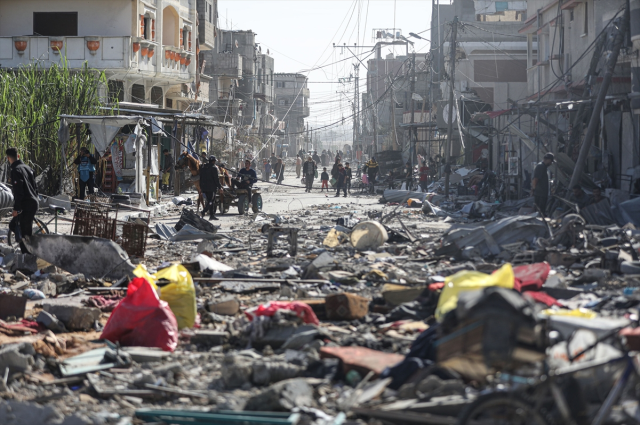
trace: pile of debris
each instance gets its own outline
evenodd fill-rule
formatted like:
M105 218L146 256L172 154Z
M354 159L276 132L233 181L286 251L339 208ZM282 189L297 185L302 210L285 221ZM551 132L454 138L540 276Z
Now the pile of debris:
M580 328L607 330L623 328L629 345L640 349L640 333L629 325L637 319L640 302L640 233L632 226L591 226L577 214L550 221L522 213L523 204L497 210L491 220L477 221L468 214L442 213L425 198L422 209L412 208L405 201L374 207L351 204L314 206L303 213L246 215L228 229L215 227L182 205L174 227L155 222L144 259L132 259L113 241L85 236L41 235L29 238L28 245L35 255L19 254L7 245L0 245L3 271L0 318L0 418L13 414L16 423L118 423L206 421L213 423L263 423L268 417L274 423L408 423L420 418L426 423L449 423L486 388L495 374L506 371L523 376L540 376L540 369Z

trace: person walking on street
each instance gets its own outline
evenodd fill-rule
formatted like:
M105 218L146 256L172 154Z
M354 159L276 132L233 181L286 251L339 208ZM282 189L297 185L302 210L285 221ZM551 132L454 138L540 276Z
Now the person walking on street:
M328 193L329 186L328 185L329 178L329 174L327 172L326 166L325 168L324 166L323 171L321 174L321 192L326 188Z
M546 214L546 209L549 193L549 181L548 168L555 160L553 153L548 153L543 156L543 161L537 164L534 170L534 175L531 184L535 203L543 214Z
M412 189L413 173L413 168L410 163L410 161L407 161L405 167L405 177L406 189L407 191L411 191Z
M317 151L315 151L312 156L312 160L316 163L316 167L320 162L321 160L317 153Z
M424 161L420 167L419 170L419 175L421 191L423 192L427 192L428 182L429 170L429 166L428 166L426 161Z
M270 163L266 158L263 163L264 169L264 180L268 182L270 179L272 171L272 168Z
M233 188L246 189L247 191L249 204L251 204L252 196L252 187L255 182L257 182L257 175L255 170L251 169L251 161L247 159L245 162L245 167L239 171L237 177L232 182Z
M317 171L317 165L313 160L311 156L309 156L303 165L303 172L306 184L306 188L305 192L311 192L312 187L314 178Z
M81 200L85 200L85 191L87 187L89 195L93 195L95 186L94 175L96 169L94 164L97 164L97 159L92 155L86 147L82 147L80 150L80 155L74 160L74 164L78 165L79 181L79 186L80 190L79 197Z
M201 214L203 218L208 210L210 214L209 220L219 220L215 215L216 203L215 205L216 193L222 189L220 182L218 167L216 165L216 157L212 155L208 158L208 162L201 168L200 175L200 188L205 198L204 201L205 206Z
M367 170L370 189L370 193L374 193L375 189L374 184L375 186L375 180L379 170L379 166L377 162L376 161L375 157L372 157L366 164Z
M10 176L14 200L14 204L12 213L13 221L9 228L15 232L16 228L19 227L22 238L32 235L33 227L33 223L39 206L37 188L33 171L19 159L16 148L11 147L6 150L7 159L10 164ZM24 242L21 239L19 243L23 254L29 252Z
M344 167L346 178L346 187L349 194L351 194L351 182L353 177L352 170L350 167L350 163L346 161L345 165L345 169Z
M277 180L277 184L281 184L284 178L284 173L285 167L282 158L278 158L275 168L275 171Z
M300 178L302 166L302 160L300 155L297 155L296 158L296 174L297 178Z
M332 167L331 174L332 179L337 179L340 165L342 165L340 162L340 158L336 157L335 161Z
M174 160L168 149L163 149L164 160L163 175L162 180L163 186L162 190L169 190L171 182L172 173L174 165Z
M344 197L347 197L346 180L346 175L344 167L342 164L338 164L338 169L336 177L336 185L337 191L335 197L339 197L341 195L340 194L341 189L344 193Z

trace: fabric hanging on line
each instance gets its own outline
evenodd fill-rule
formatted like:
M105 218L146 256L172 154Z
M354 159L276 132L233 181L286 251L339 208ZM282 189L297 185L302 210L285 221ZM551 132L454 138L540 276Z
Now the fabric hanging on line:
M127 154L135 153L135 145L136 135L134 134L130 134L124 144L124 149Z
M123 152L116 140L111 146L112 164L113 169L116 175L116 177L119 181L123 179L123 171L122 173L123 165Z

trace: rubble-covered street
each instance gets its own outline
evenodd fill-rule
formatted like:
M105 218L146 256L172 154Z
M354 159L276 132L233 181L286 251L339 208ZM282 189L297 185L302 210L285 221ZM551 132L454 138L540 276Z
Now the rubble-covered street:
M301 189L271 185L264 190L277 201L258 214L223 216L212 234L188 206L177 206L169 198L153 211L145 258L137 258L116 263L105 245L91 245L95 238L83 237L83 255L110 258L87 275L63 268L65 252L47 253L45 242L29 242L44 258L19 253L3 243L3 271L0 369L2 373L0 415L3 423L63 423L138 423L145 421L175 423L200 417L214 423L263 422L331 424L350 423L456 423L457 414L497 383L486 379L499 371L536 379L544 362L567 364L566 352L575 354L596 336L609 335L581 363L614 359L625 349L615 345L611 330L622 329L628 348L640 348L640 333L635 329L640 301L637 254L640 240L634 226L591 226L575 215L556 220L542 219L523 203L501 205L486 221L460 212L469 201L462 196L436 216L427 200L421 209L377 195L355 195L337 200L315 193L304 199ZM188 218L194 231L179 242L171 242L154 229L172 227ZM632 387L619 415L638 418L637 394ZM613 386L611 377L585 377L585 388ZM37 235L33 240L61 237L71 241L82 236ZM591 329L587 335L574 334L580 328ZM284 183L295 184L295 176L288 175Z

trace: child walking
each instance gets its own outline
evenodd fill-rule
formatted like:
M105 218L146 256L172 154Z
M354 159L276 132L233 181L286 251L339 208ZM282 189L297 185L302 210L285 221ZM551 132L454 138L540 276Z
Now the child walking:
M321 187L321 192L326 188L328 193L329 186L328 188L328 186L329 176L327 172L327 168L325 166L321 175L322 186Z

